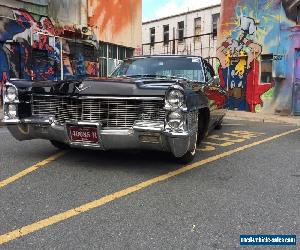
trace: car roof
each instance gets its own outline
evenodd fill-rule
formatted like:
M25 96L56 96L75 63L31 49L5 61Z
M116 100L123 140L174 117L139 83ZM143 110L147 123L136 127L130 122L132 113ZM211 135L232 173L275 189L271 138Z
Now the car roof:
M199 58L203 59L202 58L201 56L190 55L174 54L159 54L155 55L150 55L136 56L129 58L126 59L146 58L156 58L167 57L184 58Z

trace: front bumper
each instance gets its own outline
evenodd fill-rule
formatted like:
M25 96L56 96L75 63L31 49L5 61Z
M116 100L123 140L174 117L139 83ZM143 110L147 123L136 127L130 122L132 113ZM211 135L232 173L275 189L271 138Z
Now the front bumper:
M136 121L133 127L129 129L102 129L99 123L70 122L66 124L73 125L96 126L98 131L99 139L99 143L74 142L70 141L66 126L58 125L47 119L26 119L22 120L6 120L2 121L7 125L8 129L15 138L20 141L24 140L39 139L53 140L67 144L75 148L85 148L101 150L120 149L143 149L165 151L172 152L175 157L181 157L188 151L192 150L196 139L196 132L193 130L177 133L165 130L164 123L151 121L147 122L143 121Z

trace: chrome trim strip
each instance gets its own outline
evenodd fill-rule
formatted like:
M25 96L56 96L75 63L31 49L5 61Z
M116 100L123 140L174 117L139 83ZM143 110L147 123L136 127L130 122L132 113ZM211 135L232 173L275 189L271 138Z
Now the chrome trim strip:
M126 97L108 96L84 96L60 95L51 95L47 94L43 95L39 94L32 94L30 95L35 96L40 97L38 96L47 97L62 97L66 98L83 99L102 99L107 100L105 99L118 100L156 100L164 100L164 97L151 97L146 96L130 97Z
M143 121L139 120L135 122L133 126L133 129L137 131L141 131L158 132L163 132L164 130L165 125L164 122L150 121Z
M117 130L119 129L115 130L117 129L111 129L107 130L101 130L100 133L102 135L127 135L125 136L131 135L133 134L133 130L131 129Z
M5 118L1 121L5 124L18 124L22 122L18 119L11 119L4 117Z

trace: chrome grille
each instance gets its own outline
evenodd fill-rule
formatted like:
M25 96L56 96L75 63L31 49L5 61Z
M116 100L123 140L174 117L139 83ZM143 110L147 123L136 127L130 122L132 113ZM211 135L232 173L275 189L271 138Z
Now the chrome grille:
M143 120L164 121L165 116L164 105L164 100L153 100L119 99L96 98L82 99L74 97L52 96L33 95L32 100L32 115L40 118L50 116L54 116L57 122L61 124L68 122L78 121L89 122L100 122L104 128L128 128L132 126L136 120Z

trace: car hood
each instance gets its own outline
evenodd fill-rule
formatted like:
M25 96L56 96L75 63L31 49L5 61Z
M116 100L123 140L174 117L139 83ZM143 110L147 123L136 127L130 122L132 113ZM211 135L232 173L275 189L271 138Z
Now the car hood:
M20 80L10 81L20 89L30 91L34 93L57 94L89 95L112 96L161 96L165 95L165 92L171 85L178 84L178 80L162 79L143 79L121 78L101 78L103 79L91 80L85 80L81 82L75 81L63 81L59 82L49 81L39 82L35 82Z

